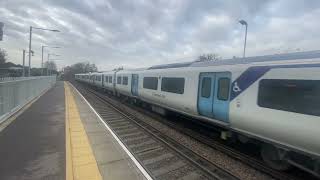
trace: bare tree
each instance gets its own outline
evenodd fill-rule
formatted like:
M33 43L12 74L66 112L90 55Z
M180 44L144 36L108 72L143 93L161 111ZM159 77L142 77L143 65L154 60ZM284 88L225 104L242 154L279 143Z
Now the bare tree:
M202 62L207 61L211 61L220 60L221 58L218 54L214 53L210 53L206 54L200 55L197 61L201 61Z
M125 69L123 67L120 67L113 69L113 71L119 71Z
M0 48L0 64L4 64L6 62L7 58L7 52L3 49Z
M97 72L98 70L98 69L95 64L86 63L85 66L85 72Z
M81 63L77 63L70 66L68 66L65 68L64 69L64 78L68 80L72 80L74 78L74 74L82 73L97 72L98 70L98 69L95 64L91 64L88 62L83 62Z
M57 69L56 63L53 61L48 61L44 63L44 68L48 69L52 71L56 71Z

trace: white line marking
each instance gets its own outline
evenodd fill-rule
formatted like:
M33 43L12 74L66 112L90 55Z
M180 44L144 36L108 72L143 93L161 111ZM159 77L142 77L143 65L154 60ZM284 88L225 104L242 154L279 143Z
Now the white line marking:
M137 167L142 173L145 177L145 178L149 180L154 180L151 177L138 161L136 159L132 154L120 140L113 131L106 123L101 117L95 110L82 94L70 83L68 82L77 92L84 100L99 119L105 126L116 140L119 144L125 151L129 156L133 162L134 162Z

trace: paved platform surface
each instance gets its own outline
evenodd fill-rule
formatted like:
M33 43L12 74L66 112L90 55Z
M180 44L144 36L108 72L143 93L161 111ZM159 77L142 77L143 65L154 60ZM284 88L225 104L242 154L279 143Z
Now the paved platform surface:
M71 88L77 105L80 113L80 116L88 136L94 154L96 158L99 169L104 180L105 179L145 179L144 175L140 171L133 162L128 155L118 143L112 136L110 132L106 129L105 125L101 122L97 116L91 109L82 97L78 95L78 92L73 88Z
M6 180L25 179L23 180L46 179L65 179L65 110L64 87L63 82L58 82L55 86L46 93L35 102L24 112L19 116L8 126L0 132L0 179Z
M146 179L141 171L121 146L87 103L72 86L67 83L62 82L58 82L55 86L37 100L33 104L6 127L0 133L0 180L29 179L130 179Z

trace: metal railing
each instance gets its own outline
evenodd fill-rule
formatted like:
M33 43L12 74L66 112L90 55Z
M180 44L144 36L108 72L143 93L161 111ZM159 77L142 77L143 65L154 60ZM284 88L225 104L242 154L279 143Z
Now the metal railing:
M34 78L47 77L45 76L39 76L35 77L0 77L0 82L12 81L21 80L25 80L29 79Z
M40 77L35 77L13 78L0 79L0 124L25 105L40 95L46 90L52 87L56 82L56 76L42 76Z

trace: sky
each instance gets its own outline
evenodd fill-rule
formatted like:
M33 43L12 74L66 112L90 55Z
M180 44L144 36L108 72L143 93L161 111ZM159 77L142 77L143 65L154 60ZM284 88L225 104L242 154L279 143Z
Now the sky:
M320 0L197 0L64 0L0 0L0 21L5 23L3 41L0 41L0 48L7 50L9 61L20 64L22 63L22 49L28 49L29 33L29 26L42 28L57 29L62 31L58 33L33 29L32 48L35 54L32 58L32 67L41 67L41 45L63 47L59 49L45 48L44 59L47 60L47 53L53 53L61 56L50 58L56 61L59 68L79 62L87 61L96 64L100 71L113 69L118 67L131 68L147 67L154 65L189 61L194 60L201 54L214 53L223 58L242 57L245 27L237 21L244 19L248 24L248 34L246 55L251 56L301 51L318 50L320 42L320 25L319 21L320 13Z

